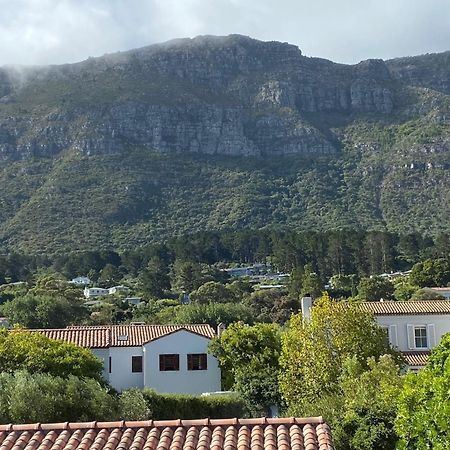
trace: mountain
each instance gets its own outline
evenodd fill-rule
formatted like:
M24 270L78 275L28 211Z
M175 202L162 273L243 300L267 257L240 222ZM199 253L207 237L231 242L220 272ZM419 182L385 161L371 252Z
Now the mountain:
M39 67L0 67L0 245L3 251L56 252L94 248L124 248L204 229L230 229L276 227L325 230L334 228L383 229L404 233L438 234L450 228L450 52L389 60L367 60L354 65L337 64L327 60L303 56L296 46L278 42L262 42L241 35L223 37L203 36L192 39L182 39L67 65Z

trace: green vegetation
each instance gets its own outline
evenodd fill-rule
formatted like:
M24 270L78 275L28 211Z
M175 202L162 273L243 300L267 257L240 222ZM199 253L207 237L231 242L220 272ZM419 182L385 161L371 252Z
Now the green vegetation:
M53 376L67 377L71 376L91 378L98 381L102 380L103 364L88 350L67 342L51 339L39 333L16 329L11 332L5 329L0 329L0 373L12 373L18 370L24 370L34 373L46 373Z

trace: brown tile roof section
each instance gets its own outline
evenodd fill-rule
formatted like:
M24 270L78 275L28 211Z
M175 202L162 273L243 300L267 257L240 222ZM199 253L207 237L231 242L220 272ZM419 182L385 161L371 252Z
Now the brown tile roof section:
M403 357L404 356L408 366L422 367L426 365L430 352L402 352Z
M367 302L361 302L361 306L364 310L372 312L376 315L429 315L450 314L450 301L446 300L430 300L426 301L389 301Z
M197 325L122 325L100 326L73 326L61 329L51 329L29 330L31 332L39 332L52 339L58 339L73 343L81 347L98 348L140 346L147 343L181 330L186 330L193 333L210 339L215 336L215 332L211 326L204 324ZM126 340L120 338L126 336Z
M83 450L203 450L333 450L330 428L320 416L311 418L243 419L214 419L161 421L68 423L17 425L0 425L0 449L5 450L70 450L74 449Z

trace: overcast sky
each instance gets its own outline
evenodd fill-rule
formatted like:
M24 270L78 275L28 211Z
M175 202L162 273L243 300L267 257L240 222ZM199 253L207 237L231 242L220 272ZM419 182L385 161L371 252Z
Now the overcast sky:
M444 0L0 0L0 64L43 64L73 62L107 53L134 48L179 37L191 37L201 34L227 35L233 33L245 34L258 39L286 41L298 45L305 55L324 57L338 62L355 63L368 58L389 58L450 50L450 0Z

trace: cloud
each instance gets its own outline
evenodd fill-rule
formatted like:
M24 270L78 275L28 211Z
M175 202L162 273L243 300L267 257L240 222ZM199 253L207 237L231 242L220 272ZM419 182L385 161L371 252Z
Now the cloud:
M325 57L340 62L354 63L366 58L385 58L448 50L450 46L450 9L446 0L356 0L254 0L0 0L0 64L56 64L77 61L107 53L134 48L179 37L191 37L201 34L227 35L233 33L245 34L259 39L287 41L299 46L306 55Z

